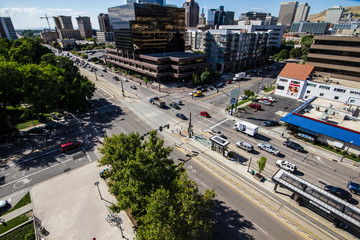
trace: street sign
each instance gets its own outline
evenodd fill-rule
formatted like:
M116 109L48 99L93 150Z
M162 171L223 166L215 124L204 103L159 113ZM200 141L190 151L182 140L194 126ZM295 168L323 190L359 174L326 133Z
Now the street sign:
M230 98L238 98L240 94L240 89L231 89L230 92Z
M236 104L236 100L237 99L234 98L230 99L230 104Z

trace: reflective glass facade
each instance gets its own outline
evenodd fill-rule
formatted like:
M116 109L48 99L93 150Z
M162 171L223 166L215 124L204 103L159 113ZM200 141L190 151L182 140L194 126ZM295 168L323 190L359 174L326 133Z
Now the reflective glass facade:
M168 52L183 52L185 47L185 13L183 8L165 7L157 5L139 4L129 4L116 7L109 8L110 21L113 27L115 36L116 48L135 52L141 54Z

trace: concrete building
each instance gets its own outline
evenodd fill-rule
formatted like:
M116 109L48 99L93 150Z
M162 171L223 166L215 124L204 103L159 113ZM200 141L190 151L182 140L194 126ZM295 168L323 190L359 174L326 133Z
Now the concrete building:
M12 21L10 17L0 17L0 38L5 38L14 40L18 39L16 32L12 23Z
M325 22L329 22L333 24L338 23L338 22L342 17L344 9L344 7L340 6L333 6L335 7L328 8L327 11L325 18Z
M225 17L223 26L224 25L233 25L234 23L234 18L235 12L231 11L225 11Z
M345 18L341 18L338 23L337 23L333 25L331 33L334 34L336 34L340 31L338 30L343 30L345 29L350 30L354 30L360 28L360 19L356 18L352 18L351 15L353 14L349 14L349 17Z
M109 16L110 15L101 13L98 15L98 19L100 30L100 32L111 32L111 28Z
M137 3L137 0L124 0L125 5L126 4ZM104 32L106 31L101 31Z
M90 17L85 17L78 16L80 17L76 17L76 18L80 32L81 37L85 39L87 38L91 38L93 35L92 25L91 24Z
M185 9L185 26L188 27L196 27L199 23L199 5L193 0L188 0L183 4L183 8Z
M261 20L265 21L267 16L271 16L271 13L260 12L248 11L249 12L245 12L241 13L238 20L240 21L253 20Z
M206 25L207 22L206 19L204 12L204 8L202 8L202 12L200 16L198 25Z
M279 12L278 17L278 24L286 25L286 26L290 27L294 20L295 14L297 9L298 3L297 1L294 1L290 2L285 2L281 3Z
M302 32L315 35L321 35L328 34L330 33L329 29L331 24L326 22L295 22L291 24L290 32Z
M263 25L263 21L258 20L260 21L252 21L238 22L238 25L223 25L219 27L219 29L238 30L244 30L248 33L267 32L269 35L269 39L267 45L269 47L273 46L279 48L281 44L282 37L286 27L285 25Z
M188 30L186 34L186 44L190 46L193 51L204 51L208 57L208 60L210 64L210 69L221 73L221 74L229 72L238 71L263 65L268 61L269 53L267 46L269 35L267 32L263 33L246 33L245 31L237 30L207 30L203 31L199 30Z
M81 39L81 37L80 30L66 29L58 29L57 32L59 39L63 40L68 39L73 39L78 40L76 39Z
M224 10L224 6L220 6L219 9L210 9L208 10L207 25L213 26L213 28L218 29L220 25L224 25L225 23L226 13Z
M55 24L55 28L58 29L67 29L72 30L74 29L73 26L71 18L71 16L56 16L58 17L53 17Z
M298 22L307 21L309 10L310 12L310 6L305 2L303 3L301 3L297 8L293 23L294 22Z
M98 31L96 34L97 40L97 42L101 43L105 43L107 44L115 42L114 32L102 32Z
M207 56L199 54L188 53L184 52L185 46L185 10L181 8L168 7L150 4L129 4L115 7L108 9L111 24L114 31L116 49L107 49L107 53L105 53L105 60L119 68L135 73L159 82L170 81L190 81L193 73L202 73L207 66L208 68ZM148 19L148 21L141 21L141 19ZM151 25L147 24L151 21Z
M344 79L353 81L355 85L360 86L360 38L356 37L332 36L314 36L314 43L311 45L306 64L314 66L316 71L320 74L330 75L330 78Z
M48 29L44 29L43 32L40 33L41 37L45 43L56 41L58 39L58 35L57 31L52 31Z

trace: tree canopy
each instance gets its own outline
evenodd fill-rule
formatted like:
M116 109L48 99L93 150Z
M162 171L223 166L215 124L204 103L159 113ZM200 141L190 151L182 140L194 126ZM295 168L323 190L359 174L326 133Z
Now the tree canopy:
M137 234L137 239L211 239L214 230L214 226L211 218L215 194L213 190L206 190L205 194L201 194L193 181L189 180L182 165L176 166L170 156L172 149L163 146L164 141L156 136L156 131L151 131L147 141L141 141L139 133L133 133L126 135L122 133L105 138L104 143L100 150L103 156L99 161L100 166L110 166L110 191L117 197L117 204L111 208L116 211L128 209L131 211L139 223L139 228Z

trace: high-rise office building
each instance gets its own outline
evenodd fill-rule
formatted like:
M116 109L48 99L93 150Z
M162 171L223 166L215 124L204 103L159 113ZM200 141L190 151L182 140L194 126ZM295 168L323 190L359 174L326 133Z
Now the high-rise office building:
M231 11L225 11L224 25L230 25L234 24L234 18L235 12Z
M76 17L76 18L80 32L81 37L85 38L83 39L90 38L94 35L93 34L92 27L90 19L90 17L84 17L78 16L80 17Z
M333 6L335 7L328 8L327 11L325 18L325 22L329 22L334 24L337 23L338 23L342 16L344 9L344 7L340 6Z
M239 21L254 20L260 20L265 21L267 16L271 16L271 14L270 13L260 12L243 12L245 13L241 13L239 17Z
M199 21L199 5L193 0L187 0L183 5L184 10L185 8L185 23L186 27L195 27L198 25Z
M0 17L0 38L4 38L11 39L15 40L18 39L18 38L10 17Z
M224 25L225 21L226 14L224 10L224 6L220 6L220 8L218 9L209 9L208 12L207 24L209 25L213 25L216 29L217 28L221 25Z
M56 29L69 29L73 30L74 29L73 26L71 18L71 16L60 16L56 17L53 17L54 19Z
M285 2L281 3L279 12L278 16L278 20L277 23L280 24L284 25L289 26L293 23L295 15L297 9L298 3L297 1L293 1L291 2Z
M112 63L118 68L159 82L175 80L180 82L185 81L190 81L193 73L200 74L208 66L207 59L205 55L184 52L185 48L185 9L151 4L141 4L135 3L109 8L108 10L110 21L114 32L116 49L112 49L108 48L105 54L107 63Z
M202 8L202 12L199 19L199 25L206 25L206 18L204 12L204 8Z
M138 1L136 0L124 0L124 3L127 4L135 3Z
M305 2L303 3L301 3L297 8L296 13L294 19L293 23L294 22L297 22L306 21L308 17L308 14L310 10L310 6Z
M111 28L109 16L110 15L101 13L98 16L98 20L101 33L102 32L111 32Z
M161 6L165 6L166 4L166 0L138 0L138 3L144 4L148 3L155 4L159 4Z

